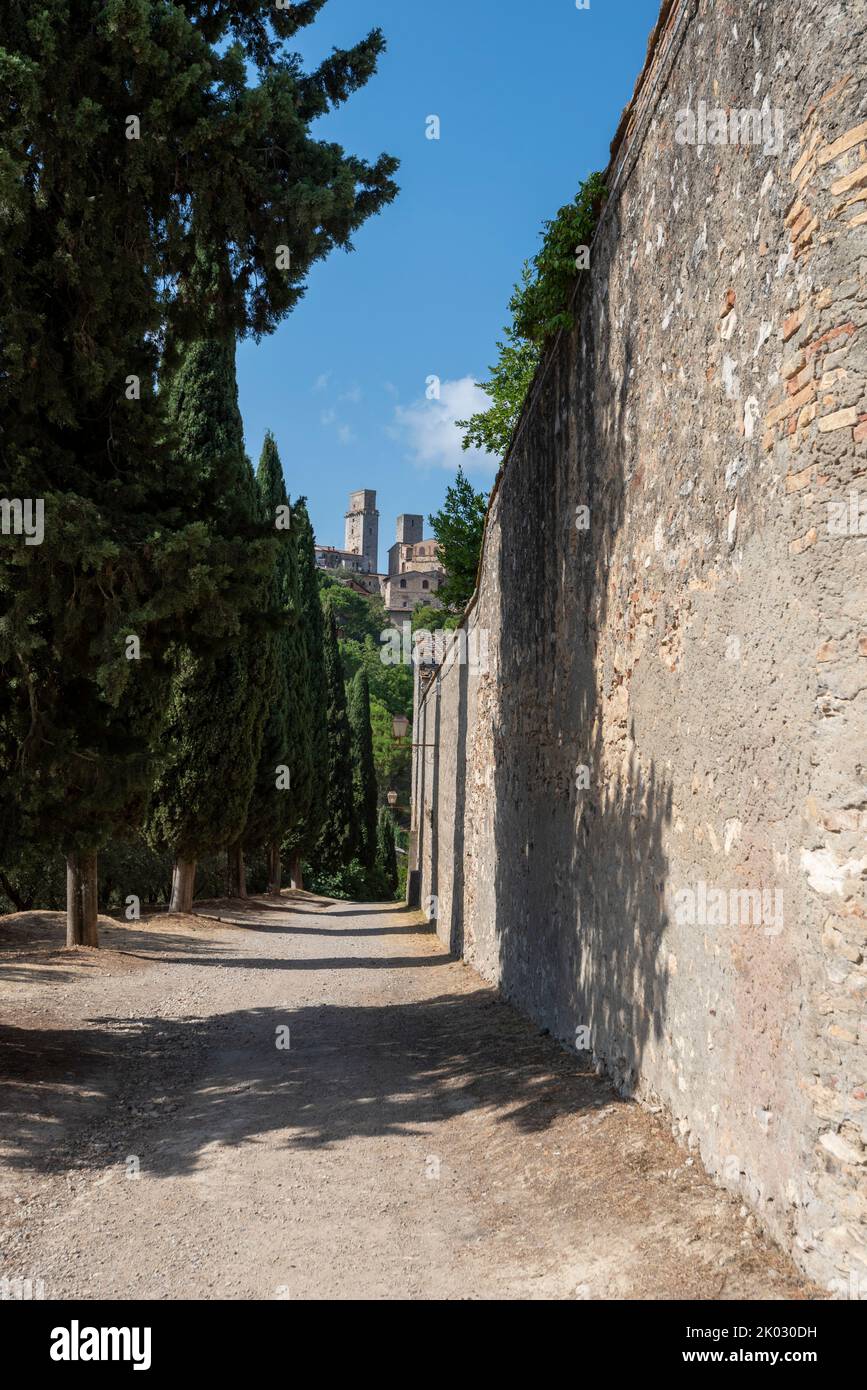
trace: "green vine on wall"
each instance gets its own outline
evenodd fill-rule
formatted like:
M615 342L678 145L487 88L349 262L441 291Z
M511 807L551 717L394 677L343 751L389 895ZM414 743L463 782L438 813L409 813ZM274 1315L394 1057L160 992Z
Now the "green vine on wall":
M463 449L474 447L503 456L508 450L525 399L545 347L560 329L568 331L574 326L570 306L577 275L590 264L587 256L579 253L579 248L589 248L606 192L603 174L596 172L582 182L574 199L543 225L543 243L537 255L522 267L521 282L515 286L509 305L511 319L504 329L504 340L497 343L498 359L490 368L490 379L479 384L491 399L490 407L456 424L463 432Z

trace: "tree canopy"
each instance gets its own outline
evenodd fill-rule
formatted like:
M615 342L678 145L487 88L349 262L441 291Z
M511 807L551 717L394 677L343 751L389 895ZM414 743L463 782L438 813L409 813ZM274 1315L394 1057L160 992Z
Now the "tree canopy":
M484 493L475 491L460 467L454 484L448 487L444 504L439 512L430 516L429 521L439 546L439 557L445 569L445 578L437 595L445 605L457 613L462 612L474 592L479 562L488 499Z
M520 282L515 285L509 304L510 318L504 329L504 339L497 342L498 359L490 368L490 379L479 384L491 399L491 406L456 424L463 432L463 448L477 447L504 458L510 446L527 394L546 345L560 329L571 329L573 321L570 305L577 276L589 266L589 248L605 192L603 174L594 173L581 183L573 200L561 207L555 218L543 223L541 248L531 262L523 263Z
M263 6L256 0L79 0L4 5L0 51L0 398L4 485L12 495L44 505L44 543L31 546L5 534L0 542L0 760L5 792L0 815L0 847L39 842L90 855L116 826L140 823L171 691L170 656L179 642L201 652L236 631L244 601L220 513L237 498L204 486L192 453L166 429L167 380L179 380L190 345L270 332L302 297L309 269L336 248L351 249L353 232L394 198L396 160L385 154L370 163L311 133L311 124L368 82L385 44L378 29L306 73L287 43L319 14L326 0Z
M326 572L319 570L318 574L323 607L326 613L333 611L340 638L362 643L368 636L378 644L382 632L390 627L390 619L380 594L363 595L351 589Z

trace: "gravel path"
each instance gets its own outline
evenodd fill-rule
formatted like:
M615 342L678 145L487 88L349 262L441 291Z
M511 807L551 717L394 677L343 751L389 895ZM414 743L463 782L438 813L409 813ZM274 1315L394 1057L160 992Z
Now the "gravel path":
M287 894L279 907L265 900L205 908L235 921L164 917L125 926L101 918L101 953L63 949L60 914L19 914L0 921L0 1277L42 1280L49 1298L804 1298L815 1294L733 1198L715 1188L655 1117L624 1101L449 956L416 916L394 906L345 904Z

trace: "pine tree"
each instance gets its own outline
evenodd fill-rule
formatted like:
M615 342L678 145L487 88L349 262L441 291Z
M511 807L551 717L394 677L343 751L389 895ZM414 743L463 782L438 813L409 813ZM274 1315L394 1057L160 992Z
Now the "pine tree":
M386 807L380 807L377 824L377 843L376 866L383 876L392 894L397 892L398 878L394 821L391 814Z
M264 514L276 529L281 542L274 570L269 606L281 615L281 625L274 635L274 672L273 693L265 714L262 747L244 838L249 849L266 846L269 866L269 892L279 893L282 885L281 844L299 813L299 802L308 794L312 771L312 740L311 711L303 693L309 682L306 647L301 612L297 524L292 517L279 456L274 436L266 435L256 476Z
M273 634L257 630L256 619L264 604L273 577L275 540L262 538L260 503L250 464L245 454L234 369L234 343L210 339L190 346L169 389L169 410L174 421L177 447L196 465L199 489L217 494L219 534L232 569L224 579L232 588L236 630L214 655L178 646L163 746L165 753L158 767L148 825L148 835L153 847L170 851L175 859L171 911L191 911L197 860L205 853L227 848L234 871L233 889L243 895L243 860L239 856L261 747L263 702L271 692Z
M300 627L303 640L303 659L291 668L290 708L298 710L298 727L309 729L309 756L301 770L304 775L293 775L293 825L282 847L290 860L290 880L293 888L303 889L302 861L313 855L327 814L329 775L328 695L325 666L325 638L324 617L319 595L318 571L316 566L313 529L310 523L305 501L302 497L294 504L292 515L294 548L301 618Z
M96 944L95 853L111 830L134 825L142 815L167 704L167 651L177 640L207 642L231 625L232 579L211 554L211 497L196 511L185 461L163 436L164 395L154 388L167 333L172 352L203 336L206 320L226 335L270 332L302 295L308 270L394 197L394 161L385 155L371 165L310 134L310 124L367 82L384 44L378 29L350 50L336 50L309 74L283 45L315 18L325 0L276 7L230 0L215 7L209 0L49 3L5 5L0 33L0 68L5 99L0 105L0 406L3 486L10 498L44 506L44 541L30 546L20 534L0 539L0 773L4 782L0 854L37 844L69 853L69 941ZM203 245L225 248L226 260L217 285L199 285L193 272Z
M376 771L374 761L369 688L366 671L362 668L355 675L350 683L348 695L348 716L352 735L353 777L356 824L358 828L357 857L365 868L370 869L375 865L377 845L377 809L378 803Z
M326 789L326 815L314 854L316 865L328 870L335 870L348 865L353 858L358 839L354 797L352 739L347 712L343 670L334 615L329 612L325 622L324 665L327 697L326 710L328 738L328 771Z

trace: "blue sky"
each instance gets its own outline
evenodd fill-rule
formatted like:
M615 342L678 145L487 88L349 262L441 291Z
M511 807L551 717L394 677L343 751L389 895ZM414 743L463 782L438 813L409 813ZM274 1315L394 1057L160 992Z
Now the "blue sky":
M489 456L461 455L459 431L451 425L479 399L473 381L484 380L522 262L538 248L541 223L573 196L580 180L607 163L609 142L641 68L659 0L590 0L590 10L578 10L574 0L331 0L297 45L309 69L336 46L348 46L378 24L389 44L377 75L341 109L317 124L315 133L369 159L385 150L401 159L398 200L360 230L352 254L338 252L313 270L305 299L271 338L239 347L238 379L248 452L256 462L266 428L276 436L291 497L306 494L319 543L341 545L348 492L364 487L378 491L381 568L400 512L437 511L461 460L477 488L489 488L497 467ZM442 382L440 402L426 400L426 380L435 374ZM440 117L440 140L426 139L426 118Z

